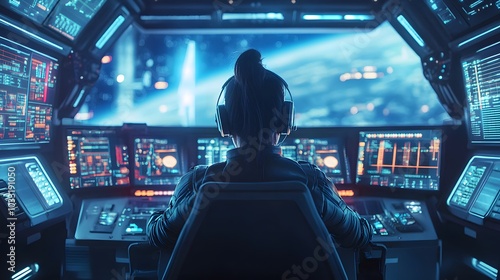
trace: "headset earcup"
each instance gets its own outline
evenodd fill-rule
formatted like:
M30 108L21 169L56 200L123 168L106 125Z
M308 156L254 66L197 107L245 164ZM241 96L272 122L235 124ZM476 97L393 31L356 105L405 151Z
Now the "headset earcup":
M280 118L283 122L283 126L282 124L283 130L278 132L282 135L289 135L292 130L295 130L294 119L294 105L293 101L284 101L282 109L282 117Z
M228 112L224 105L218 105L216 109L216 121L218 128L219 132L220 132L222 137L226 137L231 136L231 131L230 126L231 128Z

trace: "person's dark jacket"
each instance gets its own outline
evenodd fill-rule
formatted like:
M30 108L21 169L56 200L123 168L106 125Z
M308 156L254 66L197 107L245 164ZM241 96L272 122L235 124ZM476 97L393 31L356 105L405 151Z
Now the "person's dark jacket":
M151 245L161 248L173 248L180 233L188 217L199 189L202 184L209 181L232 182L263 182L286 181L300 181L308 186L318 212L335 241L342 247L353 248L363 248L371 241L372 231L369 223L346 205L335 189L331 182L319 168L311 164L303 162L299 163L281 156L281 149L277 147L266 147L259 151L259 147L246 146L228 151L226 162L217 163L208 167L198 167L191 170L183 176L177 186L166 210L153 213L147 224L147 236Z

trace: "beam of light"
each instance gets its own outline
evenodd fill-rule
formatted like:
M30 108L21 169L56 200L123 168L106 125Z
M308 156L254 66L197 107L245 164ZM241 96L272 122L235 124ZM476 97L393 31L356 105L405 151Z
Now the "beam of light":
M326 21L333 20L342 20L345 18L341 15L337 14L303 14L302 17L303 20L307 20L311 21L318 20L322 20Z
M181 122L181 126L193 126L195 123L195 100L194 96L195 86L195 66L196 42L191 40L187 44L187 49L182 70L182 75L180 83L178 90L179 110L179 115Z
M120 14L108 28L95 44L95 48L102 49L103 47L109 40L116 31L125 21L125 17L121 15Z
M267 13L224 13L222 16L222 20L284 20L284 17L282 13L276 13L271 12Z
M403 15L399 15L397 18L397 19L399 22L407 31L417 43L419 46L424 47L425 43L418 33L416 31L406 19Z
M500 28L500 25L485 31L464 41L458 44L458 47L461 47L478 39Z

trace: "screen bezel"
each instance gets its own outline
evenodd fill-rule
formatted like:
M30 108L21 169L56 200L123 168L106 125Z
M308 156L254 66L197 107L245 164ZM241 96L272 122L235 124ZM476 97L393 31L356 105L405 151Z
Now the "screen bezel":
M376 128L372 127L363 129L363 128L357 130L358 140L357 138L358 143L357 148L355 170L354 183L357 187L373 191L381 190L394 192L398 191L405 192L428 193L436 193L440 192L443 188L441 182L441 178L443 171L443 141L445 134L443 127L438 127L431 126L427 127L382 127ZM358 171L359 149L359 144L361 140L361 132L380 132L384 133L397 132L418 132L420 131L424 131L428 132L435 131L439 133L440 137L440 141L438 165L439 175L437 179L438 185L437 189L422 189L406 188L375 185L364 184L358 183Z

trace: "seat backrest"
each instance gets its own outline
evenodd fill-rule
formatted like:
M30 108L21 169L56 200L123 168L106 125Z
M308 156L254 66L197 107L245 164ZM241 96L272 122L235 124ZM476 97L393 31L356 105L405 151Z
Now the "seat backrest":
M202 185L194 204L193 209L180 235L162 279L292 279L347 279L347 277L332 240L317 211L308 188L301 182L235 183L208 182Z

